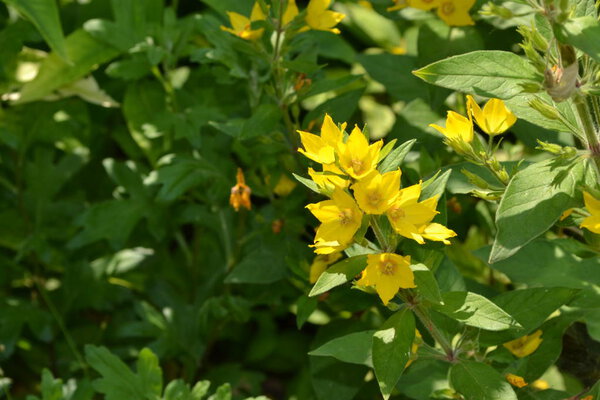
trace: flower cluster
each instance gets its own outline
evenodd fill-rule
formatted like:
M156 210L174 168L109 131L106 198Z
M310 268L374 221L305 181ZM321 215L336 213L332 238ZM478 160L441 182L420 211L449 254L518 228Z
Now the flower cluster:
M298 151L323 167L319 172L309 167L309 174L316 185L330 199L306 206L321 223L317 229L313 246L317 254L324 255L337 253L345 249L356 240L355 235L364 224L372 224L373 229L377 229L378 219L384 217L397 234L423 244L426 239L450 244L448 239L456 234L444 226L432 221L437 214L437 197L420 200L422 183L401 189L401 169L393 170L382 173L377 167L384 157L381 140L371 144L363 132L356 125L349 135L345 132L346 124L336 125L330 116L326 115L319 135L299 130L303 148ZM368 264L358 284L375 287L382 300L385 304L402 288L415 287L409 258L385 252L368 256Z
M341 32L335 27L346 15L328 10L331 0L310 0L306 10L306 14L304 20L305 25L297 31L302 32L313 29L318 30L329 31L336 34ZM257 1L253 6L250 18L235 12L227 12L230 21L231 27L221 26L222 30L229 32L245 40L256 40L262 37L265 28L252 29L252 23L267 20L268 14L264 14L270 10L263 10ZM296 18L300 14L295 0L288 0L284 10L282 10L280 26L284 28L290 25Z
M392 11L408 7L416 8L422 10L429 11L437 8L437 14L448 26L463 26L474 25L474 22L469 14L469 11L474 4L476 0L393 0L395 4L387 10Z
M458 152L463 154L468 153L471 148L470 143L474 140L473 118L482 131L491 136L502 134L510 128L516 122L517 118L506 106L502 100L494 98L489 100L482 109L477 103L472 96L467 95L467 117L459 114L453 111L447 111L446 127L442 127L435 124L429 125L444 135L448 144Z

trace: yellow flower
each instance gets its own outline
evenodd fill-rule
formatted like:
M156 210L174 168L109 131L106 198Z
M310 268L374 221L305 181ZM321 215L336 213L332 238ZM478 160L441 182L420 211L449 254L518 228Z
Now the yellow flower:
M600 201L596 199L590 194L587 192L583 192L584 200L586 209L590 212L591 216L585 218L582 222L580 226L589 230L595 233L600 233Z
M286 174L282 174L278 182L272 191L277 195L283 197L288 195L297 185L295 181L291 180Z
M312 284L316 283L321 274L326 270L328 266L332 264L342 257L342 254L338 252L338 253L329 254L325 255L317 255L314 259L310 267L309 282Z
M503 133L511 127L517 120L516 116L509 110L507 108L502 100L495 98L490 99L485 105L482 110L478 104L475 101L472 96L467 95L467 108L471 113L480 128L486 133L491 136Z
M328 10L331 0L310 0L307 9L306 22L308 26L301 30L302 31L310 29L328 31L339 34L341 30L334 28L345 16L344 14Z
M536 330L533 334L524 336L520 338L514 340L503 344L504 347L508 349L511 353L517 357L522 358L527 356L531 354L536 351L543 339L541 340L542 330Z
M447 25L454 26L461 26L474 25L474 22L469 14L469 10L475 2L475 0L443 0L438 4L437 14Z
M366 269L362 273L361 278L357 281L357 285L364 286L374 286L374 287L385 306L396 294L400 288L412 288L416 287L414 283L414 275L410 267L410 256L402 256L391 253L383 253L379 254L369 254L368 256Z
M221 26L220 28L225 31L229 32L245 40L255 40L260 38L264 32L264 28L252 30L251 27L252 22L257 21L265 20L266 16L262 10L259 3L257 1L253 7L250 18L234 12L227 12L232 28Z
M550 388L549 384L546 380L540 379L538 379L531 383L531 387L537 390L545 390Z
M376 168L379 155L383 143L381 140L369 146L368 140L356 125L350 134L347 143L339 142L337 149L339 160L339 164L344 171L355 179L360 179L366 176Z
M473 125L471 120L453 111L447 111L446 127L442 127L435 124L430 124L429 126L434 128L444 135L450 142L459 142L470 143L473 139Z
M440 241L447 245L451 244L448 238L457 236L455 232L442 225L438 223L431 223L426 226L420 233L423 238L434 241Z
M400 184L401 171L399 170L388 172L382 175L376 170L353 185L354 196L359 206L365 213L378 215L386 212L392 205L398 196Z
M437 198L431 198L419 203L418 201L421 191L421 183L400 190L397 198L387 212L387 216L392 226L397 233L403 236L414 240L423 245L424 240L420 232L424 229L425 225L429 224L438 212L436 210L437 202Z
M299 12L296 4L295 0L288 0L287 6L284 13L282 17L282 25L284 26L288 24L295 19Z
M250 198L251 190L245 183L245 179L241 168L238 168L237 173L236 179L237 179L236 185L231 188L230 200L230 204L234 207L235 211L239 211L239 207L244 207L249 210L251 209L251 203Z
M441 2L441 0L408 0L408 5L411 7L427 11L439 6Z
M311 168L308 169L308 173L311 178L319 187L323 189L327 192L333 192L336 187L344 188L348 187L349 181L343 177L344 174L335 164L323 164L323 172L318 172Z
M311 246L316 248L315 252L318 254L330 254L342 250L350 244L354 235L361 225L362 221L362 213L351 196L341 188L336 188L333 193L331 200L322 201L318 203L310 204L306 206L315 217L322 223L317 230L315 238L315 244Z
M525 378L509 373L505 375L507 381L512 385L516 387L521 388L526 386L529 384L523 379Z
M330 164L335 162L335 147L342 142L343 135L342 131L345 129L346 123L342 124L342 129L340 130L333 121L329 115L326 115L322 126L320 136L315 135L304 131L297 131L299 132L304 149L298 149L298 151L310 159L322 164Z

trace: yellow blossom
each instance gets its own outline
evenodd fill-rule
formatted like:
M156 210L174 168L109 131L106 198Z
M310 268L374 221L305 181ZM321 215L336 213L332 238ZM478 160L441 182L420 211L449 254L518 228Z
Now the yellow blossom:
M239 207L244 207L249 210L251 209L251 203L250 198L251 190L245 183L245 179L241 168L238 168L237 173L236 179L237 179L236 185L231 188L230 200L230 204L234 207L235 211L239 211Z
M517 120L516 116L509 110L507 108L502 100L495 98L490 99L484 106L483 111L475 101L472 96L467 95L467 108L471 113L480 128L486 133L491 136L497 135L502 133L509 129Z
M438 223L431 223L426 226L420 233L423 238L434 241L440 241L449 246L450 241L446 239L457 236L455 232L442 225Z
M559 219L559 221L562 221L569 217L573 212L575 210L572 208L565 210L561 215Z
M416 287L414 283L414 275L410 267L410 256L402 256L391 253L383 253L379 254L369 254L367 260L367 266L363 272L361 278L357 281L357 285L364 286L374 286L374 287L385 306L396 294L400 288L412 288Z
M504 347L508 349L511 353L517 357L522 358L527 356L531 354L536 351L543 339L541 340L542 330L536 330L533 334L524 336L520 338L514 340L503 344Z
M344 171L355 179L360 179L366 176L376 168L379 155L383 143L381 140L369 146L368 140L356 125L350 134L347 143L339 142L337 149L339 160L339 164Z
M437 198L431 198L421 202L418 201L421 193L421 183L400 190L397 198L387 212L387 216L392 226L397 233L403 236L414 240L421 244L425 242L420 233L424 228L438 213L436 210L437 202Z
M309 278L309 282L312 284L316 283L321 274L326 270L328 266L332 264L342 257L342 254L338 252L338 253L329 254L325 255L317 255L314 259L310 267Z
M392 205L398 196L399 192L401 172L399 168L398 170L388 172L382 175L376 170L353 185L354 196L359 206L365 213L377 215L385 213Z
M589 211L591 215L585 218L582 222L580 226L589 230L595 233L600 233L600 200L596 199L588 192L584 192L583 195L584 196L585 208Z
M296 182L291 179L286 175L282 174L279 180L273 190L275 194L282 197L286 196L297 186Z
M344 14L328 10L331 0L310 0L310 1L307 7L306 22L308 26L301 30L303 31L310 29L328 31L339 34L341 30L334 28L345 16Z
M308 173L312 180L321 188L328 192L333 192L336 187L344 188L348 187L349 181L343 177L344 174L335 164L323 164L323 172L318 172L311 168L308 169Z
M441 0L408 0L408 5L411 7L416 8L422 10L428 11L434 8L439 6L441 2Z
M330 164L335 162L335 147L342 142L343 135L342 131L345 129L346 123L342 124L342 129L340 130L333 121L329 115L326 115L322 126L320 136L315 135L304 131L297 131L299 132L304 149L298 149L298 151L310 159L322 164Z
M473 139L473 125L471 120L453 111L447 111L446 127L442 127L435 124L431 124L429 125L437 130L445 136L450 143L459 142L470 143Z
M438 6L437 14L448 26L461 26L474 25L474 22L469 14L469 10L474 4L476 0L441 0Z
M287 6L284 13L282 17L282 25L284 26L288 24L295 19L299 12L295 0L288 0Z
M235 12L227 12L232 28L224 26L219 27L223 30L231 33L245 40L255 40L260 38L264 32L264 28L261 28L252 30L251 27L252 22L257 21L265 20L266 16L262 10L259 3L257 1L253 7L250 18Z
M341 188L336 188L333 193L331 199L317 203L310 204L306 206L311 212L322 224L318 227L315 238L315 243L312 247L316 248L315 252L318 254L330 254L342 250L350 244L354 235L361 225L362 221L362 213L351 196Z
M531 383L531 387L537 390L545 390L550 388L549 384L546 380L540 379L538 379Z
M516 387L521 388L528 385L528 383L523 379L525 378L509 373L505 375L506 380L512 385Z

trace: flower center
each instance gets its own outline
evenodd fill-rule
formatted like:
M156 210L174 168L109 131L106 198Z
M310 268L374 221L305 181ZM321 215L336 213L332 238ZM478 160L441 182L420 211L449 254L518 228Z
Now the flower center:
M353 169L355 173L361 172L363 168L363 161L359 159L352 159L351 164Z
M394 274L396 270L396 266L393 262L389 261L386 261L380 264L380 271L385 275L394 275Z
M447 15L451 15L455 10L455 8L452 2L444 2L440 8L443 14Z
M389 214L388 214L391 219L396 220L404 218L406 214L405 215L405 211L398 207L390 209Z
M351 209L343 209L339 214L340 225L346 225L352 222L353 218L353 213Z
M372 193L367 196L367 200L370 205L375 207L375 206L379 205L379 204L381 201L382 200L380 194L376 192L375 192L373 193Z

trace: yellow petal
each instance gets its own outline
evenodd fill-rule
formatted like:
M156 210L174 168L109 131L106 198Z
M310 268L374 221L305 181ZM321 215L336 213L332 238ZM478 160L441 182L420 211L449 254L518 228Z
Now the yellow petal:
M441 241L445 244L450 244L450 242L446 239L457 236L455 232L438 223L433 223L428 225L421 234L424 238L435 241Z
M520 358L525 357L535 352L543 340L541 339L542 331L538 330L531 335L527 335L509 342L503 344L504 347L508 349L511 353Z
M440 2L440 0L407 0L409 6L415 8L422 10L428 11L434 8L439 6Z
M291 21L295 19L299 12L295 0L288 0L287 6L285 12L282 17L282 24L285 25L289 24Z
M474 22L469 14L469 10L476 0L442 0L439 5L437 12L438 16L448 25L453 26L461 26L474 25Z
M508 382L512 385L516 387L521 388L526 386L529 384L523 379L525 378L509 373L505 376Z
M254 6L253 6L250 18L250 21L255 21L266 20L267 16L266 15L263 11L259 3L255 2Z
M234 34L238 35L242 32L250 27L251 21L247 17L235 12L227 12L228 17L229 15L230 22L233 28Z
M592 215L596 215L600 216L600 200L594 198L591 194L587 192L583 192L585 207Z

